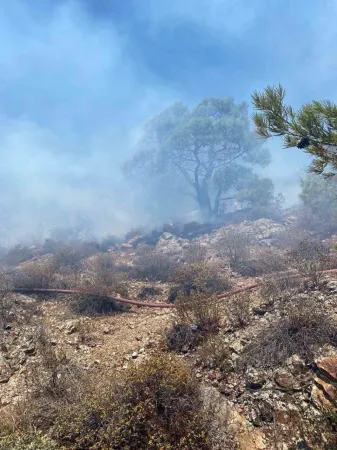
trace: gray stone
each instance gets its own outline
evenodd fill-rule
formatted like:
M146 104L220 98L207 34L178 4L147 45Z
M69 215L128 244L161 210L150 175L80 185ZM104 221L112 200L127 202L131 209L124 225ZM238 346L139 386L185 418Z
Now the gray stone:
M252 368L247 371L246 376L246 384L247 388L252 389L259 389L263 387L263 386L266 382L267 378L265 372L262 371L258 371Z

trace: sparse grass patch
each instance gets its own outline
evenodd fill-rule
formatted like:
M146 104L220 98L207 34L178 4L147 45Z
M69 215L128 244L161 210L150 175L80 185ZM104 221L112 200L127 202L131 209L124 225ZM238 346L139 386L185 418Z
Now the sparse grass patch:
M337 345L337 326L319 304L309 299L306 300L293 298L290 304L286 305L282 317L274 321L260 332L245 349L239 365L244 367L251 366L259 368L265 368L281 366L288 358L296 354L308 362L312 362L315 354L316 350L327 344Z

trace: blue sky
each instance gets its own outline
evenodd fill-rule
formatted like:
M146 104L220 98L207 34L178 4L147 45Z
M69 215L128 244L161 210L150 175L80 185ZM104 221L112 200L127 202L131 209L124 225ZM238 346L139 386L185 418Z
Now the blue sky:
M232 96L238 101L249 100L251 91L280 82L287 88L289 102L297 106L312 99L337 98L337 30L334 26L337 18L337 0L272 0L68 0L12 0L0 6L0 117L1 187L8 195L2 199L3 211L15 202L17 210L13 225L23 233L42 221L46 227L77 214L93 215L100 224L100 231L107 231L113 222L118 229L135 220L134 216L142 213L135 204L132 192L125 195L122 202L123 183L120 178L119 165L130 152L140 124L173 101L181 100L191 104L207 96L222 97ZM299 172L305 165L306 159L300 151L282 149L278 141L267 143L273 154L273 162L267 171L291 201L296 195ZM31 215L32 207L37 214Z

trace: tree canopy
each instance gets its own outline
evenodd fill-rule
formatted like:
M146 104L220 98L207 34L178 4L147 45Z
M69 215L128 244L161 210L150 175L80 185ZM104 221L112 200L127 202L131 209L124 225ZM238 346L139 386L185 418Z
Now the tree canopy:
M125 169L127 173L142 175L146 179L167 173L180 178L186 187L184 194L193 196L197 203L204 218L208 219L213 216L217 215L223 202L227 200L240 185L254 177L252 166L265 166L269 161L269 152L263 148L262 143L250 128L247 104L235 104L232 98L226 99L209 98L202 101L191 109L182 103L176 103L154 117L145 125L134 156L126 162Z
M302 106L297 112L292 107L284 103L286 93L284 88L280 85L276 86L269 86L262 92L253 92L252 97L253 106L257 111L253 117L256 127L257 132L261 137L269 138L273 136L283 136L285 147L298 147L314 157L309 169L310 171L327 176L335 175L337 168L337 105L328 100L320 102L318 101L313 101Z

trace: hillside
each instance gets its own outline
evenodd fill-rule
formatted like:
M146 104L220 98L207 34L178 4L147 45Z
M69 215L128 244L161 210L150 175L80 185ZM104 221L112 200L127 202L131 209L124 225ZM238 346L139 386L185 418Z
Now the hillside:
M116 243L103 250L94 243L80 242L67 245L49 241L44 247L31 249L17 247L4 256L1 280L1 343L0 388L2 435L0 449L111 449L273 449L337 449L336 428L337 340L337 259L333 249L334 237L324 241L298 227L292 218L279 223L264 219L221 227L192 226L178 230L173 227L145 235L135 234L123 243ZM124 303L122 299L135 299L140 305ZM66 292L76 289L80 294Z

